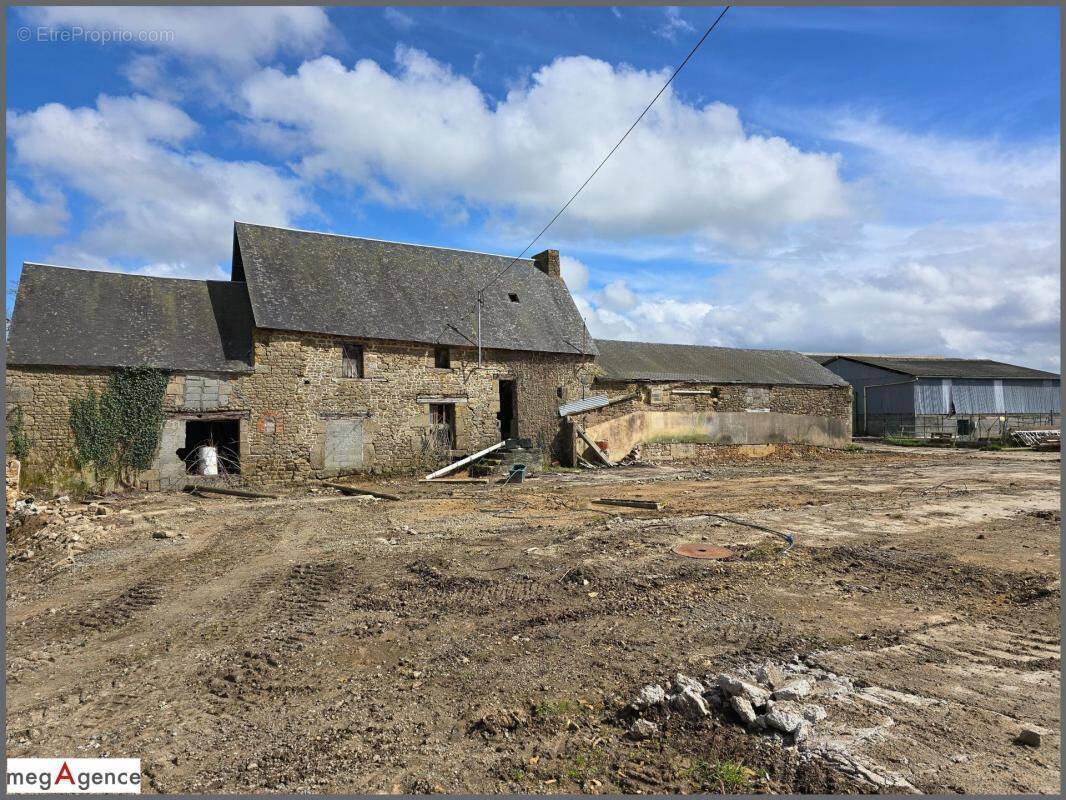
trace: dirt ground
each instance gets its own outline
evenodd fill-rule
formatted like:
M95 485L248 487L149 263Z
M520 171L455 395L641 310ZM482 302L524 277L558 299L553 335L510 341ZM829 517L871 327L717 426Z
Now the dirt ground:
M565 793L733 791L826 793L912 789L925 792L1058 793L1060 786L1059 455L883 449L729 459L697 468L634 467L536 476L519 486L382 481L378 487L403 497L399 502L307 492L273 501L145 494L111 501L103 532L72 564L46 554L7 564L7 756L141 757L149 792L478 792ZM662 717L659 734L638 742L628 737L624 708L642 686L684 674L701 678L769 661L829 670L855 688L823 702L827 715L799 748L743 727L725 710L695 721L677 713ZM726 561L690 560L672 552L686 541L722 545L736 553ZM660 511L593 505L597 497L652 498L666 504ZM795 535L795 547L786 553L775 535L708 515L718 513ZM1039 749L1013 741L1028 724L1046 730ZM844 753L864 770L842 770L831 753ZM161 527L180 536L155 539Z

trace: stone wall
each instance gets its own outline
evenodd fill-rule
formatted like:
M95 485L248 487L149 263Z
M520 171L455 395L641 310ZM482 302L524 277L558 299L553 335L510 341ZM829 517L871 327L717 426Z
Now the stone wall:
M22 469L27 473L39 473L59 468L72 469L73 434L69 424L70 401L86 396L92 390L102 392L108 380L109 370L66 367L29 367L7 366L5 380L5 418L9 420L16 406L21 407L26 431L31 443L29 455Z
M614 398L636 393L638 397L572 416L595 441L606 441L611 459L623 458L638 443L698 443L712 445L782 443L790 442L832 447L844 447L851 438L851 386L831 387L779 386L726 384L718 386L686 383L632 383L597 381L593 389ZM579 439L574 445L575 452L590 460L594 457Z
M433 346L258 330L255 337L255 373L241 380L235 392L252 411L245 473L257 482L270 483L328 476L339 471L332 464L341 448L349 452L359 442L363 451L359 471L406 472L432 468L448 461L435 445L430 423L430 402L447 400L455 408L456 450L470 453L499 441L499 380L515 380L519 436L531 438L549 454L558 444L560 398L579 396L581 374L588 371L588 359L561 355L485 350L481 369L477 366L475 349L450 348L451 367L436 368ZM363 344L363 378L342 378L342 344Z
M433 347L427 345L255 330L254 371L247 374L173 374L169 381L163 406L167 416L156 461L140 478L148 489L169 488L186 481L185 465L177 451L185 445L185 426L189 420L229 418L239 421L241 473L248 483L269 485L354 472L412 472L445 464L449 454L436 447L430 424L430 402L445 401L455 407L455 449L468 454L499 441L499 380L515 381L518 436L531 439L549 457L556 456L561 445L558 405L581 394L581 378L588 380L592 360L576 356L485 350L480 369L474 348L451 348L451 367L436 368ZM58 461L72 462L73 437L69 427L69 400L106 387L108 371L50 367L10 367L7 374L8 409L21 404L32 445L30 460L43 466ZM342 377L342 345L363 345L363 378Z

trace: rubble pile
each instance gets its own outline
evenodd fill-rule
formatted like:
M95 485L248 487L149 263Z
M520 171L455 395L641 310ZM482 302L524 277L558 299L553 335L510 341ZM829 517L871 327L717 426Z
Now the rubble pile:
M795 748L803 759L818 758L858 781L877 788L913 792L915 788L900 776L867 763L828 731L815 733L828 714L823 703L861 693L850 679L804 663L798 657L786 664L766 663L697 679L678 673L668 685L650 684L642 687L621 714L629 723L627 736L638 741L659 736L662 719L676 712L694 721L723 718L741 724L749 734L767 736L789 748Z
M12 514L8 518L9 556L10 560L30 560L40 553L62 548L69 557L88 550L92 541L102 531L104 519L112 513L107 506L98 502L73 505L69 497L62 496L49 501L39 501L30 494L16 501Z
M850 680L817 668L812 668L797 660L783 665L769 663L755 667L698 679L678 673L667 690L657 683L643 687L628 707L629 714L638 716L630 728L630 736L647 739L648 728L642 716L653 708L659 713L673 711L696 720L718 712L734 718L750 732L779 735L785 745L793 745L808 738L813 726L825 719L828 713L816 700L854 692Z

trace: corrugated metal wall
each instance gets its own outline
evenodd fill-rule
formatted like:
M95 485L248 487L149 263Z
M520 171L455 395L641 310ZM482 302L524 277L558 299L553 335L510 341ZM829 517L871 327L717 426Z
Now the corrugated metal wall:
M1034 414L1061 413L1060 381L1050 380L931 379L921 379L914 387L915 414L952 414L962 416L989 414Z
M1003 393L1007 413L1045 413L1050 412L1061 413L1061 397L1060 382L1051 380L1041 381L1019 381L1003 380Z

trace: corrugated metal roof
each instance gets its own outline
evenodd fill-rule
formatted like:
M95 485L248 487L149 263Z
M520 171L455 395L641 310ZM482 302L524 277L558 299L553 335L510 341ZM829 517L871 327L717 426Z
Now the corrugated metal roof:
M596 339L599 352L597 363L603 370L605 379L628 381L671 381L705 383L729 383L779 385L844 386L847 382L801 353L782 350L763 350L608 340Z
M562 417L578 412L590 410L608 405L609 399L607 394L592 396L564 404L559 407L559 415Z
M23 265L8 341L7 361L14 365L117 367L144 365L165 369L196 371L250 371L252 367L252 327L251 310L245 285L238 282L176 279L68 268L28 263Z
M986 359L975 359L917 356L840 355L835 358L845 359L917 377L968 378L990 378L1057 379L1060 374Z

